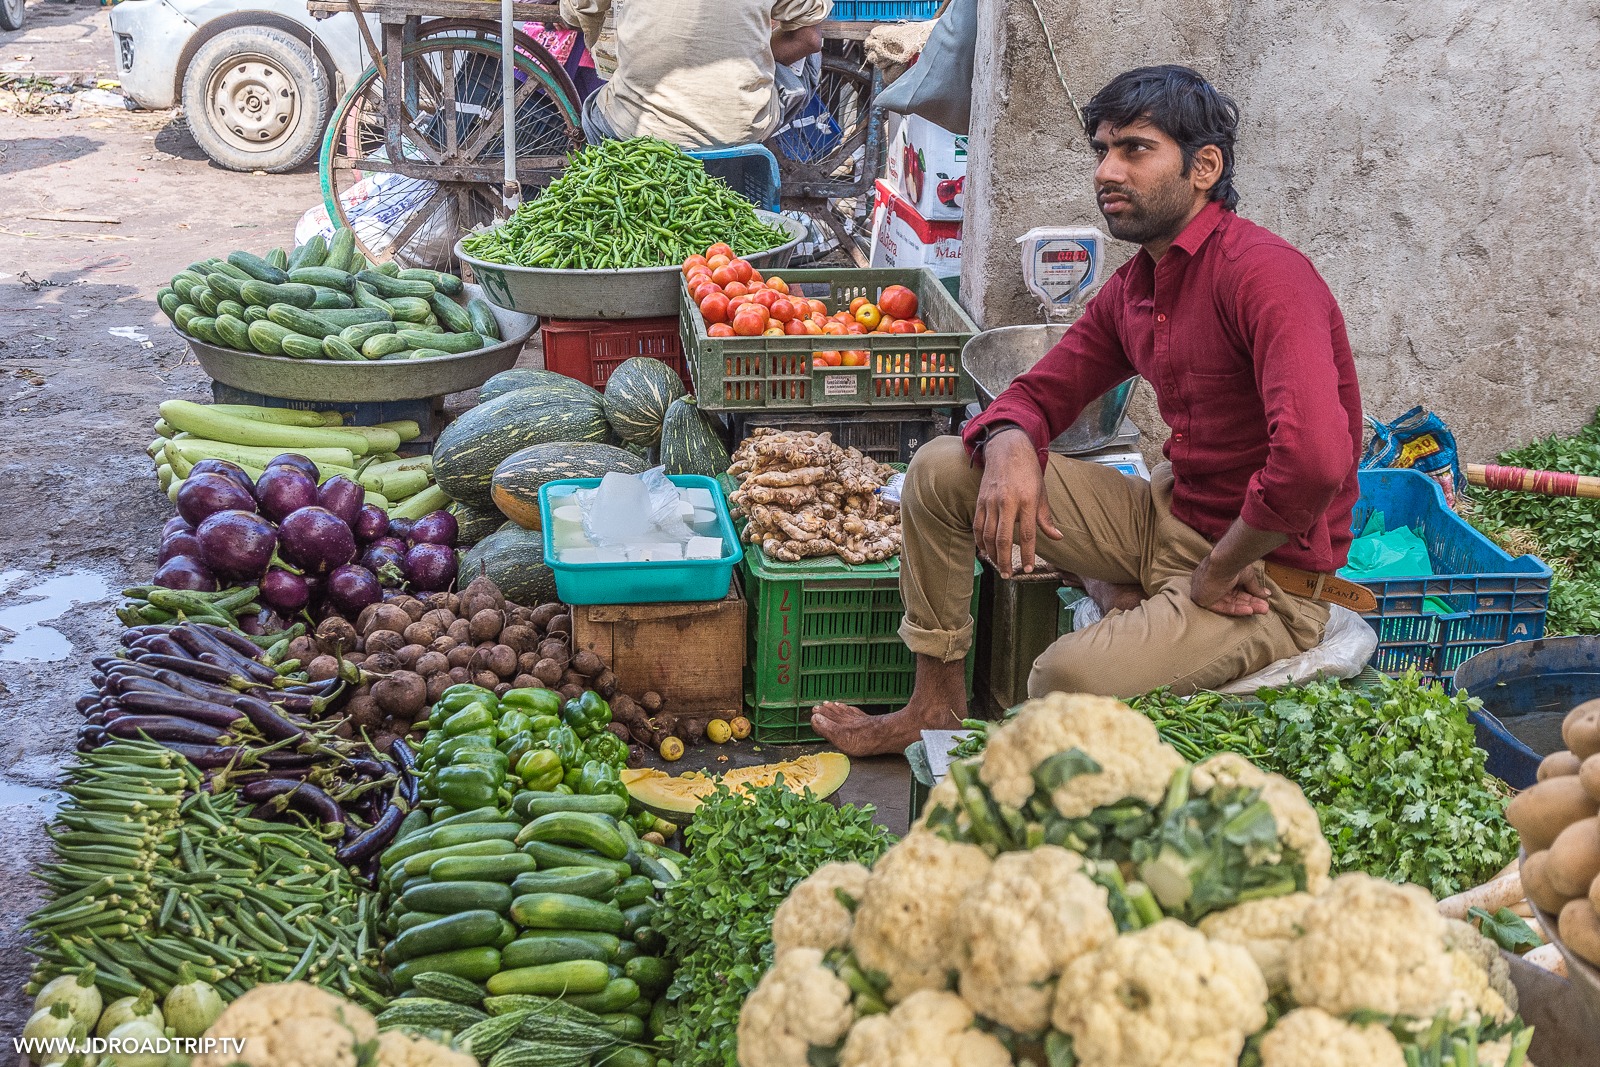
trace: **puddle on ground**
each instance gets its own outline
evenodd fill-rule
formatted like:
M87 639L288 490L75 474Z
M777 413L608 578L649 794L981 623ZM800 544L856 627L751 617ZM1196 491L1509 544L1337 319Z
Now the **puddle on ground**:
M51 661L69 658L72 654L71 642L58 630L45 624L65 615L76 605L106 600L112 592L109 583L99 575L86 571L74 571L42 577L20 570L0 572L0 640L0 662Z
M46 789L19 784L0 779L0 809L18 806L34 808L47 815L53 813L65 797L62 791L54 788Z

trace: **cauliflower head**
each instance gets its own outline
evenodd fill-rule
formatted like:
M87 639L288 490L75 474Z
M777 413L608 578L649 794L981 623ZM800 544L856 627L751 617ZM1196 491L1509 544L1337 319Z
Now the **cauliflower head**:
M434 1041L398 1030L390 1030L379 1034L376 1067L477 1067L478 1061L469 1054L451 1049Z
M258 985L230 1004L207 1031L207 1036L243 1039L243 1052L214 1052L195 1057L192 1067L231 1067L237 1063L253 1067L356 1067L370 1061L378 1036L376 1021L364 1009L307 982Z
M1261 1050L1261 1067L1405 1067L1406 1060L1400 1044L1386 1028L1375 1025L1360 1025L1337 1018L1317 1008L1300 1008L1288 1013L1262 1038Z
M970 829L970 819L961 805L959 788L951 776L947 775L930 790L924 805L923 813L911 827L912 832L924 829L930 813L940 808L956 814L958 827L963 834Z
M887 1013L869 1016L858 1022L850 1032L841 1051L839 1067L1012 1067L1013 1061L1004 1046L994 1036L971 1028L976 1018L968 1005L958 996L944 991L917 990Z
M1099 948L1117 936L1116 924L1108 908L1106 890L1086 876L1080 855L1049 844L1029 851L1003 853L996 858L986 877L967 891L955 924L960 946L960 993L978 1013L1023 1034L1043 1031L1048 1024L1055 979L1073 959Z
M856 913L849 943L861 968L888 976L887 1002L894 1004L920 989L946 989L961 960L954 925L965 892L988 873L991 863L984 851L976 846L948 841L926 831L909 834L882 856L872 870Z
M1509 965L1496 944L1466 921L1446 919L1445 944L1450 957L1453 980L1449 1014L1456 1019L1481 1019L1484 1023L1503 1024L1511 1021L1518 1009L1517 992L1510 979Z
M836 890L841 890L858 902L863 898L870 870L859 863L834 862L822 866L797 885L775 912L772 925L772 939L775 959L796 948L812 948L824 952L848 945L854 920L852 913L839 901Z
M1232 753L1218 753L1195 765L1192 780L1194 792L1204 794L1216 787L1260 789L1265 802L1272 811L1280 842L1299 855L1306 869L1308 891L1314 894L1322 892L1329 885L1332 860L1331 848L1321 830L1319 816L1296 783L1280 775L1264 772L1239 755Z
M1303 935L1291 942L1288 952L1288 986L1297 1003L1341 1016L1365 1009L1385 1014L1431 1019L1447 1006L1453 987L1453 968L1445 947L1445 923L1429 894L1418 886L1394 884L1365 874L1351 873L1336 878L1327 892L1314 899L1302 916Z
M1295 893L1284 896L1251 901L1206 916L1199 922L1199 929L1209 938L1241 946L1248 951L1261 971L1270 991L1276 994L1288 988L1287 954L1290 943L1299 935L1302 916L1314 898L1308 893Z
M736 1033L739 1067L807 1067L809 1048L836 1046L854 1021L850 988L823 964L822 954L814 948L794 948L780 957L743 1004Z
M1210 938L1177 920L1169 919L1114 939L1106 946L1069 963L1058 984L1052 1016L1053 1026L1072 1037L1080 1067L1167 1067L1181 1062L1186 1067L1235 1067L1248 1037L1266 1025L1268 990L1259 968L1244 948Z
M1097 773L1076 775L1050 792L1052 803L1064 818L1079 818L1128 798L1137 798L1153 806L1161 801L1172 776L1185 762L1175 750L1161 741L1153 722L1116 699L1078 694L1056 693L1029 701L1012 721L991 732L978 776L997 802L1019 809L1035 792L1034 770L1047 759L1075 748L1092 758L1102 769Z

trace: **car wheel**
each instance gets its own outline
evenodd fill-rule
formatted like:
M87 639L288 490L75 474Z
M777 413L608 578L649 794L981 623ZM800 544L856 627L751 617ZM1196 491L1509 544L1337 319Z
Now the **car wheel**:
M25 13L25 0L0 0L0 29L11 31L21 29L24 21Z
M290 34L266 27L238 27L218 34L199 48L184 74L182 101L189 130L203 151L220 166L231 170L279 173L297 168L315 155L332 102L332 87L309 46Z

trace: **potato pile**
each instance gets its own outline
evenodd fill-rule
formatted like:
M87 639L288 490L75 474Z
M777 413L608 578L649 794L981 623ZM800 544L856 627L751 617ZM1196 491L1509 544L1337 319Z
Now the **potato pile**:
M1539 768L1537 784L1519 794L1507 807L1506 817L1520 834L1525 853L1521 866L1522 883L1528 899L1546 914L1556 916L1559 936L1566 948L1590 963L1600 967L1600 700L1591 700L1574 708L1565 718L1561 734L1568 750L1548 755Z
M849 564L875 563L899 554L902 540L899 506L882 500L879 493L896 471L853 449L840 448L827 433L758 427L733 455L729 471L741 484L729 497L736 513L749 518L741 539L748 544L758 544L770 559L787 562L835 554Z

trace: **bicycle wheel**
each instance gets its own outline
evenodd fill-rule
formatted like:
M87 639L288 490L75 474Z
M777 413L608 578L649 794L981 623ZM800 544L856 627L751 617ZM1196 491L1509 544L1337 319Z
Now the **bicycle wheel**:
M394 259L406 265L447 269L454 266L453 246L460 234L503 214L500 188L504 154L501 42L465 33L423 38L403 49L400 82L399 161L391 160L384 79L369 67L336 110L324 139L319 168L325 204L332 220L353 230L363 253L373 260ZM564 169L568 156L584 144L577 107L569 89L519 44L515 62L519 80L512 105L516 125L519 180L526 186L544 186Z
M857 196L868 192L881 169L884 152L884 121L881 111L872 105L878 87L876 72L862 61L839 55L823 54L818 90L801 114L766 142L778 159L782 192L785 197L833 198Z

